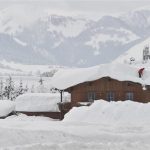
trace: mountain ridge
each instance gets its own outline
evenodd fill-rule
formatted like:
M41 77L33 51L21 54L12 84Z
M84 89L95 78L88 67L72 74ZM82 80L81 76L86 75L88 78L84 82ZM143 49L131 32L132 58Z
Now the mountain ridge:
M40 14L37 18L37 16L32 20L28 19L26 24L24 25L16 19L20 17L15 16L17 11L18 10L8 9L0 13L0 52L0 58L9 61L13 61L18 63L29 64L57 65L71 66L82 67L86 67L96 65L102 63L108 63L112 61L133 46L150 36L150 20L150 10L136 10L131 13L124 14L118 17L108 15L102 17L98 21L90 20L83 18L73 17L69 16L49 15L48 13ZM134 17L134 24L130 24ZM140 20L144 21L139 25ZM11 11L13 12L11 15Z

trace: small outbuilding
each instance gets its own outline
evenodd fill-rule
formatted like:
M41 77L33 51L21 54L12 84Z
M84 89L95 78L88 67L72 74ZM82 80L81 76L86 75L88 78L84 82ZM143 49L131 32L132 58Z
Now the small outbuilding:
M54 87L62 91L70 92L71 96L71 106L89 105L95 100L103 99L109 101L123 101L128 100L140 102L144 103L149 102L150 102L150 72L149 70L145 68L141 77L139 79L139 75L138 70L141 69L135 66L122 64L117 64L111 63L113 64L106 64L88 68L67 69L63 70L57 72L53 79L52 83Z
M44 116L49 117L55 119L61 119L63 115L60 110L59 108L60 98L60 94L58 93L26 93L28 94L24 94L16 98L18 99L15 100L16 106L16 112L25 114L31 116ZM64 103L66 103L70 102L70 94L66 93L63 94L63 99Z

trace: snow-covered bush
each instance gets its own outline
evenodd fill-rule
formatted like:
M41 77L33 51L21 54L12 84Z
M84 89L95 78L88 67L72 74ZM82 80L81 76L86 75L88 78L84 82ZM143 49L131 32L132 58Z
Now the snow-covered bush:
M0 103L0 117L5 117L9 114L15 110L15 103L9 100L1 100Z

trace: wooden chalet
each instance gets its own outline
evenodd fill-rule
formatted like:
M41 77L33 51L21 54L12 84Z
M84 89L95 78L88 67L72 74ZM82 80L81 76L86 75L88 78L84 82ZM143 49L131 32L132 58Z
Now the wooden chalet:
M109 101L121 101L130 100L134 101L141 102L145 103L150 101L150 89L148 85L146 90L143 90L143 86L141 84L130 81L119 81L115 79L108 77L104 77L97 80L81 83L77 85L70 87L64 90L66 91L70 93L71 93L71 105L74 106L81 104L79 103L84 104L81 102L93 102L94 100L98 100L103 99Z
M64 74L62 78L59 74L63 74L63 72L58 72L54 78L53 85L63 93L65 91L70 93L71 95L71 101L68 105L70 104L70 107L69 106L67 107L62 103L63 106L61 108L63 112L64 109L66 113L71 107L85 105L90 105L94 100L98 100L102 99L110 102L111 101L122 101L129 100L144 103L150 102L150 85L148 82L148 75L146 79L143 74L142 78L139 78L138 71L138 69L128 65L120 65L118 64L114 65L108 64L110 65L102 65L87 69L80 69L68 70L68 72L64 72L65 76ZM146 71L147 76L150 72ZM145 84L146 80L148 84L146 86ZM62 100L62 95L61 98Z

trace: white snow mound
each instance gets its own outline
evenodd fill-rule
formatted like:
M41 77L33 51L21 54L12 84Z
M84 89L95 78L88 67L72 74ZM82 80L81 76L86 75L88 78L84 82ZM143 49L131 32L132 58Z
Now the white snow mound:
M0 117L5 117L9 114L15 110L15 103L9 100L0 100Z
M143 104L143 103L134 102L130 101L126 101L122 102L123 101L113 102L109 102L102 100L96 100L91 106L75 107L69 112L65 115L64 123L65 122L84 122L100 124L125 124L145 124L150 123L150 118L148 114L150 114L150 103Z
M16 102L16 111L25 112L59 112L59 109L57 104L60 102L60 93L26 93L28 94L24 94L18 97L17 98L15 102ZM63 102L67 102L70 101L70 94L66 93L64 93L63 100Z

